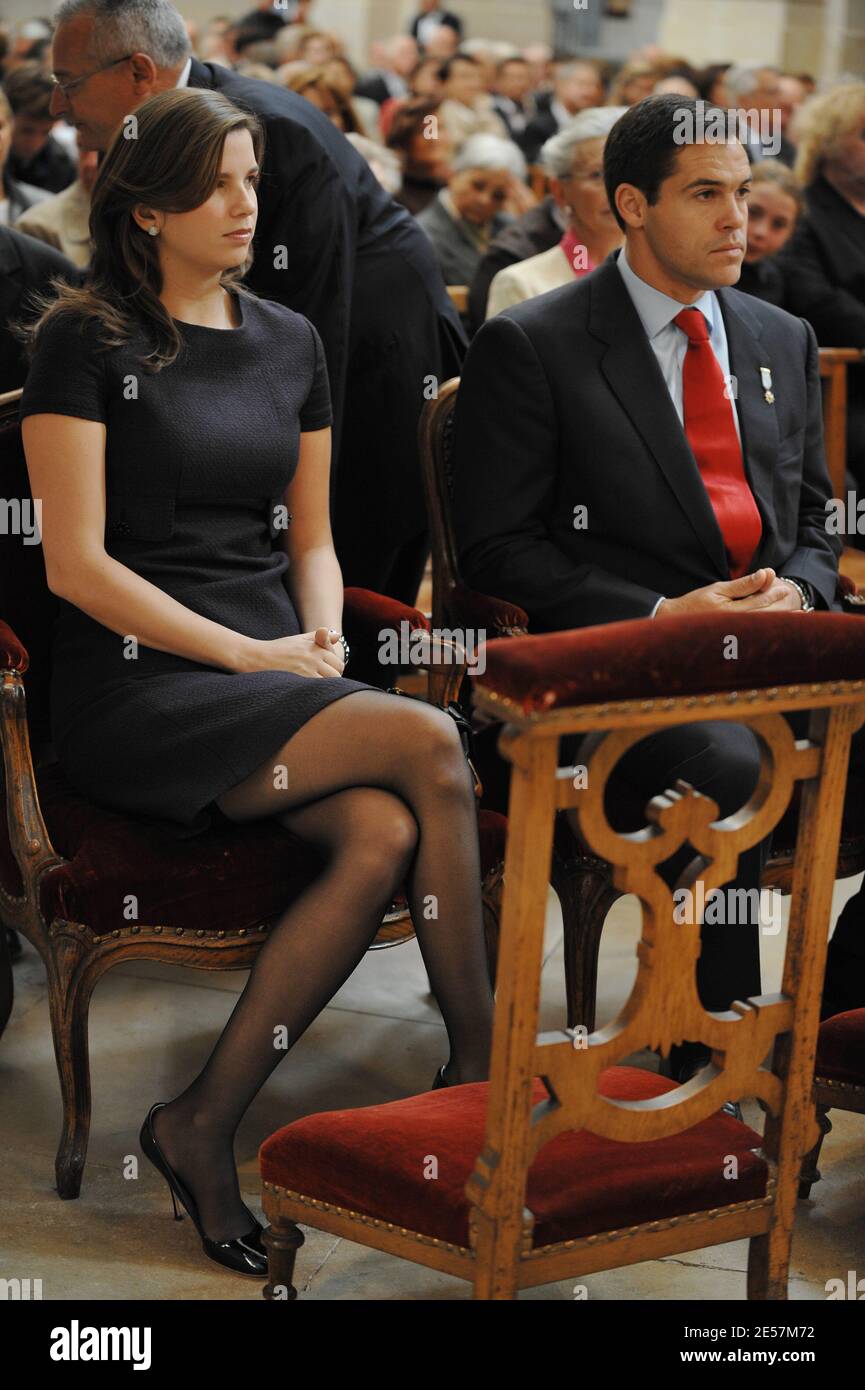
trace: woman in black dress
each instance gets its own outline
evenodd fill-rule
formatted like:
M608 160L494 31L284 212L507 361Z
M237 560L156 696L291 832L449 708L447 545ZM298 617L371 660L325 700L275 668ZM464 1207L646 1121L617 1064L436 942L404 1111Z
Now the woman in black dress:
M100 165L92 207L93 262L82 288L63 287L35 324L32 365L22 400L23 434L33 493L42 503L41 527L48 582L62 600L53 653L52 729L56 754L75 787L97 803L171 823L183 835L199 834L216 814L237 821L271 816L325 853L326 869L268 933L236 1008L203 1071L180 1096L151 1110L142 1129L142 1146L195 1218L207 1254L230 1267L259 1275L267 1268L258 1224L241 1200L232 1147L237 1124L285 1050L274 1046L275 1028L295 1042L363 957L398 886L406 881L414 925L451 1045L441 1084L467 1083L487 1076L492 1007L483 943L479 858L473 788L454 723L441 710L388 695L343 674L342 583L329 526L330 404L322 345L311 322L276 302L259 300L241 285L255 223L262 133L256 120L213 91L160 92L130 116Z

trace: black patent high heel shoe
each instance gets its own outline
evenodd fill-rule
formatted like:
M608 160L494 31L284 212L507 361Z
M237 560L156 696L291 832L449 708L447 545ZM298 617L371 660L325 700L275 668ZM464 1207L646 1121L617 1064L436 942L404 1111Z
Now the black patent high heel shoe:
M153 1128L153 1116L166 1103L157 1103L150 1110L141 1128L139 1140L143 1152L169 1184L175 1220L183 1219L176 1208L178 1198L194 1223L206 1255L217 1263L236 1272L260 1278L267 1276L267 1254L261 1240L262 1228L258 1220L248 1233L241 1237L219 1242L211 1240L203 1231L196 1203L168 1162L158 1145Z

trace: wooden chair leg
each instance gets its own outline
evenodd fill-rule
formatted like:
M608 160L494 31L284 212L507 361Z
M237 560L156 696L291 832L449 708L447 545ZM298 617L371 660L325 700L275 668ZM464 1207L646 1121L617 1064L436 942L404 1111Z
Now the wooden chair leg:
M287 1218L278 1218L263 1232L262 1239L268 1253L268 1281L263 1290L263 1296L266 1300L279 1301L294 1301L298 1298L297 1290L293 1284L294 1271L297 1252L306 1239L299 1227Z
M61 1198L69 1200L79 1197L89 1138L91 1111L91 1093L88 1036L89 1003L97 975L79 970L85 953L78 943L60 939L54 961L54 969L49 972L49 1002L53 1039L60 1083L63 1111L62 1134L55 1161L56 1185Z
M2 1035L11 1014L14 1000L14 984L12 968L12 955L9 938L13 933L8 934L5 928L0 925L0 1035Z
M805 1155L802 1163L798 1193L800 1199L807 1199L810 1194L811 1186L820 1180L821 1176L817 1166L822 1145L825 1138L832 1128L832 1124L828 1117L828 1106L818 1104L816 1108L816 1117L820 1132L817 1142L811 1151Z
M595 1026L598 960L603 927L611 906L622 895L611 883L610 868L602 862L565 855L557 844L552 856L551 883L559 899L562 915L568 1027L583 1025L591 1032Z
M511 1231L507 1236L497 1222L475 1207L469 1220L475 1224L473 1242L475 1253L472 1299L476 1301L512 1301L518 1298L517 1272L519 1261L520 1236Z
M792 1234L792 1224L788 1225L779 1222L767 1234L752 1237L750 1241L747 1278L747 1296L749 1300L766 1301L786 1301L788 1297L788 1281Z

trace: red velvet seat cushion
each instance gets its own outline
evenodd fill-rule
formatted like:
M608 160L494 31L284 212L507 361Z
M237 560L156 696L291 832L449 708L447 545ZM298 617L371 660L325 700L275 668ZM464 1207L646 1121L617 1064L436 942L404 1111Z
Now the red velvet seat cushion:
M61 918L87 924L98 936L138 924L176 929L236 932L276 918L293 898L320 872L322 862L314 850L271 819L241 824L219 824L191 840L175 839L150 825L94 805L72 790L58 764L51 764L37 773L40 802L54 848L70 862L50 870L41 880L40 905L46 921ZM479 813L482 868L484 875L503 860L507 825L505 818L492 812ZM4 815L0 820L0 877L10 890L20 892L20 880L13 864ZM138 897L136 917L123 916L128 894Z
M816 1068L816 1076L865 1087L865 1008L845 1012L825 1020L819 1029Z
M483 1144L488 1084L480 1083L436 1091L387 1104L308 1116L277 1131L262 1144L259 1155L262 1179L295 1192L464 1247L468 1245L468 1203L463 1190ZM753 1129L720 1112L679 1135L638 1145L611 1141L583 1131L560 1134L542 1149L529 1172L526 1203L535 1216L534 1242L536 1246L765 1196L767 1167L753 1151L762 1141ZM615 1099L640 1100L676 1089L676 1083L648 1071L624 1066L607 1069L600 1078L601 1093ZM729 1154L738 1156L738 1180L723 1177ZM437 1178L426 1178L431 1155L438 1161ZM545 1099L545 1087L535 1080L535 1101Z
M474 678L478 687L515 702L526 714L574 705L639 698L659 698L766 687L865 678L865 643L848 614L747 613L734 615L727 611L700 616L684 615L661 620L637 619L549 634L491 641L485 645L486 671ZM731 634L738 639L738 659L727 659Z

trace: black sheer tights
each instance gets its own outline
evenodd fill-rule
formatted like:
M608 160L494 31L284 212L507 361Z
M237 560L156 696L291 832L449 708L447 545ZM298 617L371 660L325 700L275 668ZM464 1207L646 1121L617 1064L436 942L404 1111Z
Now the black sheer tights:
M157 1112L154 1125L157 1140L198 1203L203 1228L212 1240L229 1240L250 1230L253 1219L241 1199L233 1153L233 1137L241 1118L271 1072L358 964L372 941L395 892L405 884L420 949L448 1034L451 1055L444 1075L451 1084L487 1077L493 1001L484 951L475 801L470 776L455 727L447 715L422 703L366 690L348 694L315 715L261 768L217 800L225 815L239 821L271 816L324 852L327 866L270 931L229 1020L202 1072L181 1095Z

